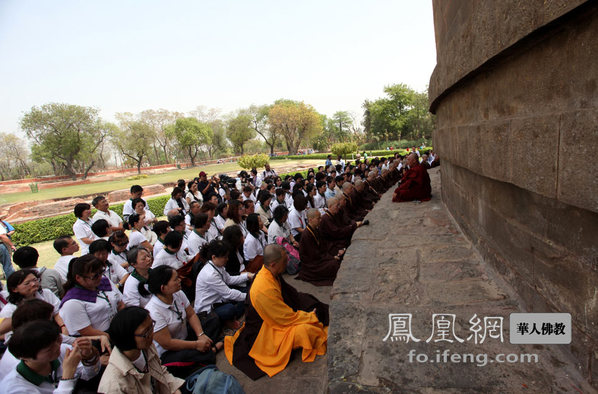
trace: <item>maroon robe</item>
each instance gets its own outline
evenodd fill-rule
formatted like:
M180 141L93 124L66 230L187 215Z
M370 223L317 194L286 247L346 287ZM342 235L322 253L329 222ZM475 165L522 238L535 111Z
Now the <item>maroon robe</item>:
M346 223L342 212L332 215L328 209L322 217L319 229L322 236L328 243L330 247L330 253L336 255L340 249L345 248L349 245L353 233L357 227L354 221L349 222L349 224Z
M301 268L296 279L300 279L311 283L317 286L331 286L336 278L337 272L340 267L340 261L334 258L330 251L326 241L320 235L318 230L312 228L308 225L302 234L299 247L299 251L301 260Z
M411 169L406 170L399 186L395 190L396 196L393 197L393 202L402 202L418 200L423 201L427 201L431 199L431 188L430 179L426 169L422 166L416 163Z
M354 194L354 189L349 196L343 192L343 196L346 201L346 205L345 209L350 219L357 221L362 221L365 216L366 216L367 212L361 208L358 204Z

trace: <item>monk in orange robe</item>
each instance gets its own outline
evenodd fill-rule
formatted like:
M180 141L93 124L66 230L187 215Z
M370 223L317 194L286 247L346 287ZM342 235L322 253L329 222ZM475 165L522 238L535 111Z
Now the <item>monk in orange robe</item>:
M427 201L431 199L431 188L430 179L426 169L419 164L418 157L414 152L407 157L407 164L409 168L404 174L400 184L395 190L393 196L392 202L402 202L418 200L421 201Z
M326 354L328 329L328 305L321 303L311 295L297 292L294 288L285 282L281 275L285 272L288 259L286 252L282 247L272 244L264 247L264 265L256 275L246 300L246 323L234 336L225 337L225 355L230 363L255 380L266 374L271 377L284 370L290 359L293 349L302 348L302 362L313 362L316 356Z

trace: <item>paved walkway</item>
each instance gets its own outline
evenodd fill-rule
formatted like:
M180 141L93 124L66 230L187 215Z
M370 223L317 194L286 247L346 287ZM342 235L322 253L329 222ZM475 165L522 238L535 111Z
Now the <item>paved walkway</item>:
M440 167L429 171L432 180L433 200L422 203L391 203L392 189L386 193L368 216L371 225L356 231L332 290L331 317L328 346L328 388L331 393L352 392L416 392L427 393L498 392L504 393L519 392L594 392L577 371L573 360L563 350L562 345L513 345L509 343L508 317L511 312L522 312L518 297L482 260L451 219L440 199ZM480 318L500 316L504 318L504 342L490 338L480 345L468 340L471 318L475 315ZM433 342L436 337L426 342L432 333L432 314L456 314L455 333L464 343ZM412 333L420 342L391 341L388 337L390 313L412 314ZM500 354L538 354L538 363L497 363L489 360ZM449 358L454 353L473 353L477 363L456 363L442 362L445 349ZM422 360L427 356L432 362L417 363L416 354ZM413 348L413 362L409 362L409 353ZM483 362L484 353L488 355L488 363Z

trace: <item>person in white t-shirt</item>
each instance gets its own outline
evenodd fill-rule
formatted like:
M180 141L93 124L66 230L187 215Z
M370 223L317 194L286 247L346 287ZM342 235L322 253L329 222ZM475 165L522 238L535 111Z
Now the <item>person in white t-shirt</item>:
M167 265L177 270L183 267L187 262L187 258L185 252L181 250L183 242L183 235L177 231L170 231L164 239L164 247L155 258L153 263L152 268L156 268L162 265Z
M91 206L86 203L77 203L74 208L74 214L77 219L73 225L73 231L76 238L80 245L81 255L87 254L89 249L89 245L97 238L93 232L91 227L93 223L90 219L91 211Z
M91 254L74 259L70 264L67 282L64 287L66 291L62 301L59 313L65 323L70 335L79 335L86 336L105 335L111 320L118 310L124 307L121 293L111 281L104 276L104 266L102 262Z
M256 213L254 213L249 215L246 221L248 233L244 240L243 251L244 258L247 262L247 271L254 273L258 272L261 268L263 264L263 250L267 243L265 233L261 230L263 226L261 217Z
M54 248L61 256L54 265L54 269L60 274L64 285L66 281L69 264L71 260L75 257L74 255L79 249L79 245L72 237L68 236L61 236L54 241L53 246Z
M110 236L109 241L111 248L110 252L108 256L108 260L111 264L120 266L129 272L133 271L132 270L128 263L126 253L129 240L125 232L121 231L117 231Z
M36 320L27 323L17 329L9 344L9 352L22 361L1 382L2 392L11 394L32 393L72 393L79 378L87 380L91 379L99 373L101 367L99 353L93 346L89 338L78 338L72 346L62 343L62 338L58 329L53 323L47 320Z
M276 243L276 238L281 237L287 239L291 244L297 248L299 244L294 238L291 232L291 229L287 221L288 219L288 210L284 205L280 205L273 211L273 220L268 229L268 244Z
M203 246L208 243L207 234L208 228L210 227L209 216L204 213L198 213L194 218L194 223L193 221L194 228L192 232L189 236L187 242L190 256L195 257L200 251Z
M123 231L123 221L118 214L113 211L109 209L109 203L107 199L103 196L97 196L92 200L92 204L97 210L92 219L94 222L100 219L103 219L107 221L111 227L112 232L117 231Z
M129 223L131 230L129 237L129 242L127 248L127 250L140 245L149 250L153 250L152 245L141 231L144 226L144 217L134 213L129 216Z
M144 307L149 302L151 295L148 289L147 282L149 278L149 272L153 262L151 252L142 247L135 247L127 253L128 262L134 269L131 274L126 280L123 291L123 301L128 306L135 306Z
M55 321L61 328L62 332L68 335L69 333L66 329L62 318L58 314L58 309L61 302L56 295L48 289L41 289L40 284L40 280L37 272L32 269L22 269L12 274L7 281L7 289L9 293L8 300L9 303L4 306L0 312L0 318L4 319L0 324L0 334L6 334L12 330L12 324L11 319L13 314L17 307L23 300L36 298L49 303L54 307L53 317Z
M111 246L108 241L101 239L93 242L90 246L90 254L99 259L105 265L104 276L106 277L114 284L118 287L123 286L129 274L120 264L113 264L109 261L109 257L111 250Z
M177 377L189 372L168 366L170 364L181 362L191 362L195 364L188 369L192 370L197 368L198 364L214 364L216 359L216 351L224 346L222 342L216 343L220 329L219 325L212 327L203 327L198 317L185 294L181 290L181 282L176 271L171 266L159 266L150 272L148 282L149 290L153 295L145 308L149 311L152 319L155 323L154 328L154 343L163 364L167 366L168 370Z
M164 246L164 241L165 237L168 233L168 232L172 231L169 222L164 220L157 222L154 226L153 230L157 236L157 240L153 247L152 253L154 258L160 253Z
M187 202L183 196L184 192L181 188L175 186L171 194L171 199L168 200L165 206L163 211L164 215L168 215L170 210L178 210L180 214L184 216L189 210L189 206Z
M288 219L288 223L291 229L291 233L295 239L300 239L301 235L305 229L307 225L306 221L307 221L305 208L307 204L307 200L302 194L298 194L294 196L293 209L289 212Z
M143 192L143 188L139 185L133 185L130 189L130 199L125 202L123 206L123 217L124 221L128 221L129 216L134 213L134 208L132 205L132 200L136 198L142 198ZM149 208L146 203L145 209L149 211Z

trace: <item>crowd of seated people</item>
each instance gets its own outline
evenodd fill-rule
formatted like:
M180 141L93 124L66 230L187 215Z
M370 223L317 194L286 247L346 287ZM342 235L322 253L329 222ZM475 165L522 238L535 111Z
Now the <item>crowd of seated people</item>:
M398 201L429 199L429 186L416 184L427 176L426 169L435 161L426 156L420 161L414 153L406 158L375 159L325 166L281 178L267 164L264 171L241 172L238 178L210 177L203 171L192 181L179 180L162 212L151 213L140 185L132 186L121 217L111 209L105 196L96 196L90 204L80 203L74 207L73 235L63 235L52 244L60 256L52 268L37 267L39 255L35 247L21 247L14 254L14 261L20 269L7 278L6 290L0 293L0 332L8 346L0 365L0 375L7 392L69 392L76 389L113 393L124 386L136 392L178 392L186 378L203 365L215 363L215 354L224 348L229 361L254 379L264 375L272 376L286 367L292 348L303 347L303 361L311 361L326 350L328 308L312 296L298 292L281 277L286 272L299 272L296 278L317 285L332 285L355 230L369 223L364 219L383 193L399 182L395 196ZM38 318L23 322L21 309ZM97 211L92 217L92 205Z

